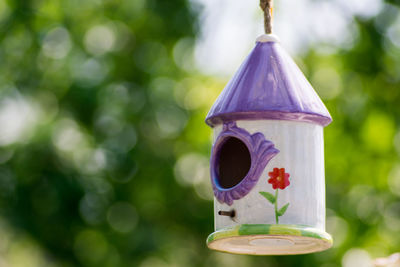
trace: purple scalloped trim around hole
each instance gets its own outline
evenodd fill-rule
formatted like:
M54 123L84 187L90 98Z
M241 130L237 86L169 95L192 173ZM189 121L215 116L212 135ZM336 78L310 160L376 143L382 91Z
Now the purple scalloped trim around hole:
M263 134L258 132L252 135L245 130L237 127L235 122L231 122L224 124L223 129L213 146L210 165L211 179L214 194L217 200L221 203L225 203L232 206L234 200L240 199L247 195L256 184L258 181L262 172L268 163L275 155L279 153L279 150L275 148L273 143L265 138ZM223 188L217 184L217 173L215 168L218 159L217 155L219 148L228 137L234 137L239 139L247 145L251 158L251 167L245 178L238 184L231 188Z

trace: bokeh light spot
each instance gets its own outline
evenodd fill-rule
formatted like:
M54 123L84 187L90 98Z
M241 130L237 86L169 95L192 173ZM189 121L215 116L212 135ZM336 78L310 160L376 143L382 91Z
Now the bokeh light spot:
M3 146L11 144L15 142L22 141L28 138L32 134L38 119L38 112L33 103L27 99L21 96L17 95L16 97L9 97L3 98L0 102L0 146Z
M110 207L107 213L107 219L110 226L116 231L122 233L129 233L135 228L138 221L138 217L135 208L130 204L126 202L118 202Z
M102 61L92 58L87 58L77 56L73 61L71 65L71 69L73 74L74 79L82 86L87 87L94 86L99 84L105 79L108 74L109 70L109 66Z
M367 251L357 248L352 248L346 252L342 259L342 266L345 267L352 267L359 266L368 267L372 267L372 262L370 257Z
M70 38L69 33L64 27L57 27L52 29L48 32L44 38L42 46L43 52L47 57L55 59L61 59L65 57L65 55L66 57L72 46Z
M327 218L326 225L328 234L329 233L333 236L334 240L333 246L335 247L339 247L343 244L347 237L348 233L348 223L342 218L338 216L328 216Z
M156 117L158 126L160 131L161 136L169 138L177 136L184 128L186 124L187 120L187 116L183 111L179 109L174 106L163 106L158 109L156 113Z
M98 56L108 52L113 49L116 37L114 32L112 28L106 25L96 25L89 29L86 33L84 38L84 42L86 50L90 53Z
M384 219L386 227L394 232L398 233L400 230L400 202L398 201L396 202L390 203L386 208L384 212Z
M338 73L335 69L331 68L318 68L316 72L313 75L312 79L312 83L314 87L322 98L327 100L332 99L338 96L342 90L340 77Z
M89 224L94 225L101 223L105 218L105 210L108 203L104 197L98 194L92 193L87 193L81 200L79 206L79 210L82 217L85 221L85 222Z
M55 128L53 132L52 138L53 142L57 149L64 152L72 152L77 150L83 146L85 142L84 137L74 120L68 119L64 119L59 121Z
M362 137L368 147L374 151L382 153L386 152L393 147L393 140L395 133L395 123L392 118L385 114L380 112L371 112L367 118L365 122L361 131Z
M388 186L390 191L397 196L399 196L400 198L400 165L395 165L391 171L390 172L388 178Z
M74 251L76 256L82 263L91 265L98 264L103 261L107 253L108 249L108 243L104 236L100 232L93 230L83 230L76 236L74 246Z
M193 185L199 183L202 179L207 179L208 173L208 160L204 155L194 153L190 153L182 156L179 158L175 166L175 176L178 182L182 185Z

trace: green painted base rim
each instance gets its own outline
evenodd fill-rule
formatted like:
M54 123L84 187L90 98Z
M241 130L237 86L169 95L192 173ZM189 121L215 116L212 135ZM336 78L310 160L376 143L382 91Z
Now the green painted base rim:
M224 243L224 241L230 239L250 238L261 236L268 238L272 238L277 237L286 239L294 239L298 240L301 239L308 240L311 242L315 241L315 243L320 244L319 247L314 248L308 252L292 251L293 253L286 253L288 254L298 254L321 251L330 248L333 242L331 236L327 233L319 229L303 225L265 224L244 224L222 229L209 235L207 239L207 244L209 248L227 252L232 252L228 249L230 248L224 249L217 248L216 243ZM245 254L253 254L251 253L242 253ZM279 253L282 254L287 254L285 253Z

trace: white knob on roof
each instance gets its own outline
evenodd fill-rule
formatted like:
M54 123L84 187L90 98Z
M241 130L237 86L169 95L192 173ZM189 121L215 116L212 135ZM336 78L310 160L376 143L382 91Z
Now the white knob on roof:
M260 36L256 39L256 42L260 42L264 43L269 42L280 42L279 38L276 35L272 34L264 34Z

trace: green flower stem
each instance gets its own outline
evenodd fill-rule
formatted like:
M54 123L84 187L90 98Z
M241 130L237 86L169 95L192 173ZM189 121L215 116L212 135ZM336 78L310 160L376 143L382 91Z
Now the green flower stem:
M278 199L278 190L280 189L276 189L275 196L275 202L274 204L275 208L275 212L276 224L279 224L278 207L277 208L278 203L277 205Z

